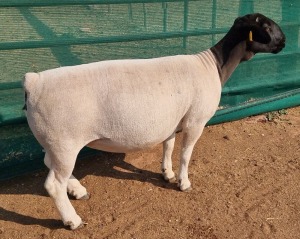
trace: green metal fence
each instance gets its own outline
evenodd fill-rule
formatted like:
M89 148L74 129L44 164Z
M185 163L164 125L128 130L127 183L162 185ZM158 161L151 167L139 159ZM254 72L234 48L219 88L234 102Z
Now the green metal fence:
M9 177L41 167L43 152L28 129L22 107L24 102L21 81L24 74L30 71L36 72L67 65L73 65L109 59L134 58L148 58L168 55L196 53L211 47L226 33L236 17L248 13L259 12L266 15L279 23L287 37L287 47L277 55L266 54L257 56L249 62L241 64L223 90L220 109L210 123L218 123L268 111L293 106L300 104L300 14L300 0L274 0L270 1L250 0L141 0L1 0L0 6L0 179Z

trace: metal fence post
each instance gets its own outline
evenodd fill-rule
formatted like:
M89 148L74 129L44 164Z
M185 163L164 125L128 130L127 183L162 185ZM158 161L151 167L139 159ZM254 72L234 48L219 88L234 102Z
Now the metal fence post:
M216 27L216 20L217 4L217 0L213 0L212 11L212 29L214 30ZM216 34L212 34L212 45L215 45L216 43Z
M184 3L184 17L183 28L184 32L186 32L188 28L188 6L189 0L185 0ZM185 35L183 38L183 48L185 48L186 50L187 44L187 38Z
M143 3L143 7L144 21L144 28L147 29L147 13L145 3Z
M167 6L168 8L167 3L168 2L164 2L162 3L163 13L163 32L167 32L167 23L168 13Z
M128 9L129 19L132 20L133 20L133 14L132 9L132 5L130 2L128 5Z

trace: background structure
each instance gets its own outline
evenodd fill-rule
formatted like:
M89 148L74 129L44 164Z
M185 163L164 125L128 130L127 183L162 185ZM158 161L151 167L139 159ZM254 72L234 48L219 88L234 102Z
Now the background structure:
M214 124L268 111L300 105L300 0L274 0L270 1L248 0L219 1L215 0L105 0L1 0L0 5L0 167L0 179L4 179L42 167L43 152L29 130L23 111L24 98L21 83L24 74L31 71L36 72L61 66L81 64L103 60L127 58L146 58L170 55L196 53L209 48L221 39L228 30L237 16L255 12L259 12L279 23L287 37L287 45L283 52L276 55L266 54L257 56L249 62L238 67L223 91L220 109L209 123ZM95 152L83 150L82 156Z

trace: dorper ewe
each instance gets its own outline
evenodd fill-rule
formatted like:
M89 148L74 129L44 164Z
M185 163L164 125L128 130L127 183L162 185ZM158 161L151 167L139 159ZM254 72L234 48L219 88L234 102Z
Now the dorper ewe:
M45 71L38 73L29 73L25 75L24 86L26 94L27 117L30 128L39 142L45 149L45 163L50 170L49 174L45 183L45 187L55 203L64 223L74 229L83 225L82 221L75 211L68 198L67 192L79 199L88 197L87 191L72 174L77 155L84 146L111 152L128 152L151 147L163 142L163 153L162 172L165 179L174 181L175 175L172 169L171 154L173 150L176 132L181 131L183 135L178 182L181 191L189 190L191 186L188 176L188 166L194 145L200 136L206 123L214 114L218 106L222 87L240 62L248 60L257 53L262 52L277 53L285 47L285 37L279 26L270 19L260 14L250 14L236 19L231 29L221 41L211 48L199 54L171 56L153 59L104 61L84 65L65 67Z

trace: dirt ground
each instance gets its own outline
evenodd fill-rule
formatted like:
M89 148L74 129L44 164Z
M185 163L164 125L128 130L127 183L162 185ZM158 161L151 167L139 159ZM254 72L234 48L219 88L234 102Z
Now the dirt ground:
M43 239L54 238L70 239L101 238L141 238L146 239L215 238L266 238L291 239L300 238L300 107L283 112L248 118L238 121L207 127L195 148L190 165L190 174L193 190L187 193L180 192L175 185L163 181L160 172L162 149L161 145L151 150L127 154L101 153L90 158L78 161L74 173L91 194L90 200L71 200L78 214L88 223L85 227L75 231L68 230L63 225L51 199L47 194L43 186L47 172L43 171L2 182L0 186L0 238L39 238ZM174 167L178 171L179 150L181 134L177 134L176 148L173 155Z

